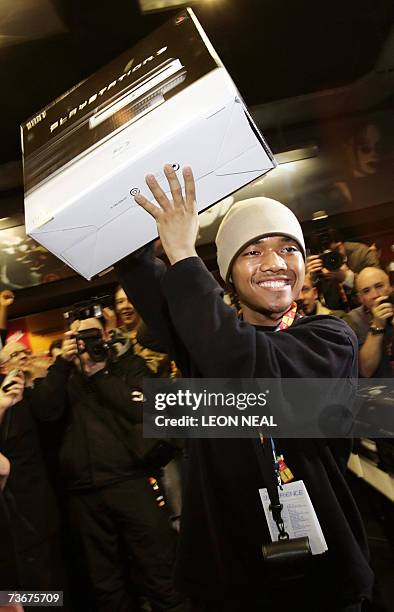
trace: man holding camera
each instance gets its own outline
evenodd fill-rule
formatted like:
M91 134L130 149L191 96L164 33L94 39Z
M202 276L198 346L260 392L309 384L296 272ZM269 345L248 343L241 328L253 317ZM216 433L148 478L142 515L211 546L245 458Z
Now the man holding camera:
M151 376L142 359L129 353L117 361L111 361L111 342L100 320L89 313L86 319L78 319L82 314L77 311L58 357L40 386L41 398L57 412L66 413L68 423L60 453L63 475L68 493L68 503L71 520L79 535L89 575L94 591L96 609L105 612L138 610L137 583L141 582L143 594L149 599L153 610L177 612L183 611L183 600L172 588L172 569L175 553L176 535L168 520L167 510L158 480L161 465L154 465L150 459L155 441L142 439L142 413L143 409L142 378Z
M368 266L379 267L379 261L376 251L361 243L351 242L344 242L335 230L328 229L324 238L327 251L319 255L311 255L307 257L306 269L308 274L319 278L319 291L324 297L326 304L330 309L339 310L348 310L357 304L356 299L355 280L362 269Z
M388 275L381 268L367 267L361 271L356 280L357 295L361 305L346 315L345 319L355 332L359 342L359 367L361 376L367 378L373 377L382 378L389 378L393 376L393 319L394 315L393 296Z
M356 378L357 354L356 338L348 326L333 316L297 317L295 301L303 285L305 248L301 228L293 213L283 205L267 198L256 198L235 204L223 220L217 236L218 262L222 277L236 292L242 307L242 320L223 300L223 292L196 254L195 243L198 230L194 179L190 168L184 168L185 196L172 166L166 165L164 169L171 193L169 198L151 174L146 179L156 204L139 195L134 199L155 218L162 243L171 265L169 270L146 249L126 259L118 267L122 285L148 325L166 342L185 376L203 378L296 378L319 377ZM366 539L358 512L351 495L325 440L280 440L280 449L296 479L304 480L327 542L328 552L313 558L311 573L300 585L278 588L289 570L279 565L275 577L268 577L261 546L270 539L258 491L265 484L251 439L188 439L178 571L178 579L184 591L193 598L196 612L255 612L287 606L308 611L359 611L362 597L370 595L372 574L368 565Z

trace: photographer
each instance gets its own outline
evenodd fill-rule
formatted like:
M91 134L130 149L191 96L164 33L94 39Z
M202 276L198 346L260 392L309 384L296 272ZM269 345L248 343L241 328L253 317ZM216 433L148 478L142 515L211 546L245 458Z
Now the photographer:
M185 376L204 378L303 378L314 377L355 378L357 368L357 346L353 331L338 318L326 316L297 317L294 302L303 284L305 248L301 228L293 213L283 205L267 198L256 198L235 204L223 220L217 236L218 262L222 277L236 292L242 307L242 319L222 300L223 292L196 254L195 244L198 228L194 179L190 168L184 168L185 196L172 166L166 165L164 169L173 199L168 198L152 174L146 180L156 204L139 195L134 199L155 218L162 243L171 265L169 270L146 249L126 259L117 267L122 285L144 319L167 344ZM355 503L324 439L280 440L280 449L296 479L305 483L328 545L327 553L314 556L310 575L296 587L274 587L288 576L289 568L278 568L275 577L269 576L262 558L262 543L271 542L258 491L265 484L251 439L190 439L188 443L179 556L177 565L179 585L192 597L196 611L223 612L252 612L288 607L311 611L360 611L362 598L370 596L372 573L368 565L366 539ZM271 451L261 444L263 455L269 457Z
M359 342L359 368L361 376L367 378L373 377L380 378L389 378L393 376L393 318L394 314L393 301L393 295L388 275L381 269L373 267L368 267L361 271L356 280L357 295L361 305L346 315L345 320L352 327L356 334Z
M376 251L361 243L343 241L336 230L328 228L320 232L317 232L311 241L311 249L315 252L323 248L323 253L307 256L306 272L319 280L319 291L323 296L327 307L333 310L348 310L357 305L355 285L355 279L362 269L368 266L379 267L379 261Z
M169 524L167 509L160 490L158 480L161 465L153 465L150 459L156 441L142 439L142 379L150 374L142 359L132 354L111 362L111 341L103 327L101 319L85 313L85 318L78 319L82 314L78 309L73 315L74 320L63 344L61 353L40 385L41 399L58 413L66 412L68 423L60 453L61 464L67 490L70 518L79 535L90 580L94 590L96 610L124 612L138 608L135 584L140 580L143 592L155 610L179 612L184 610L182 598L172 588L172 575L176 542L176 534Z
M16 370L14 360L20 360L19 355L13 357L8 354L8 344L0 354L0 359L3 363L3 371L8 369L8 375L4 378L0 392L0 450L7 458L12 466L3 493L4 503L8 516L10 535L13 540L18 563L18 583L4 585L5 589L42 590L65 590L63 562L59 531L60 522L53 494L48 481L39 440L38 424L43 421L48 421L55 417L52 409L48 411L39 402L34 401L31 390L25 389L22 369Z

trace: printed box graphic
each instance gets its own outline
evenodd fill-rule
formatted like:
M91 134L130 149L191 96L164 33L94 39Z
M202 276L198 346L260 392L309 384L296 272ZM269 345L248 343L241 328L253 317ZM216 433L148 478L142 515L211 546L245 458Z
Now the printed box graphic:
M191 165L195 175L199 213L275 167L275 161L262 135L253 122L235 86L192 11L187 9L92 76L79 84L21 125L25 194L25 219L27 233L84 277L90 279L130 253L155 239L157 235L155 221L134 202L133 195L140 192L150 197L144 178L147 173L154 173L165 191L169 189L162 171L164 163L171 163L180 177L182 165Z

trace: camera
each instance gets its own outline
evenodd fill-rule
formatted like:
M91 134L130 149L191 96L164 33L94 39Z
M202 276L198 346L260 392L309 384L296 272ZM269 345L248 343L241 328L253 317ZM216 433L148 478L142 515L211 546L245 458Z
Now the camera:
M79 351L80 354L87 352L92 361L97 362L105 361L109 358L116 359L116 351L113 345L120 344L125 344L126 340L123 336L119 336L115 333L112 333L112 337L108 340L103 339L102 330L97 328L92 328L79 331L75 336L76 340L84 343L84 349ZM89 300L83 302L79 302L73 305L70 310L64 313L64 317L69 325L74 321L78 320L80 321L92 318L96 318L104 323L104 316L103 311L105 307L112 307L113 299L111 295L106 295L98 297L93 297Z
M78 332L75 337L77 341L83 341L85 348L79 351L79 353L87 352L90 358L95 362L100 362L104 361L109 357L110 347L107 342L103 339L101 330L93 328Z
M344 256L336 250L330 249L330 244L341 241L338 236L335 230L329 227L328 222L328 216L325 211L318 211L313 214L312 218L315 228L310 239L310 249L311 253L319 256L323 263L323 267L332 272L338 271L341 267L345 260Z
M70 309L62 314L69 325L76 320L83 320L91 318L97 318L100 320L104 320L103 310L107 307L113 307L113 299L111 295L105 295L101 296L95 296L88 300L79 302L72 305Z

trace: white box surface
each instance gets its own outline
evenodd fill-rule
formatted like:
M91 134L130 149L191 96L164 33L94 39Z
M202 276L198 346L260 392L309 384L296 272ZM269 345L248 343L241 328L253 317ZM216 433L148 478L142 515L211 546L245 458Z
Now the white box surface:
M21 126L25 191L25 220L27 233L84 277L90 279L124 257L157 237L156 225L153 219L135 203L132 194L138 191L151 198L144 180L146 173L154 173L164 189L169 191L162 170L165 163L172 163L178 172L185 164L193 167L199 213L276 166L271 152L250 117L236 88L191 10L187 9L144 40L91 77L79 84Z

